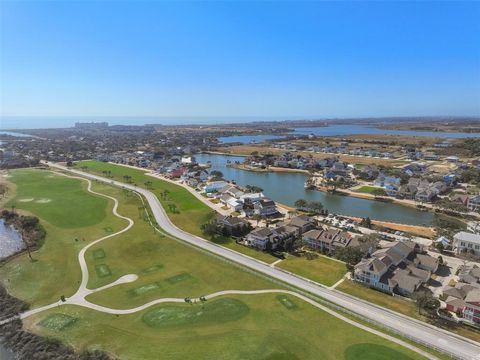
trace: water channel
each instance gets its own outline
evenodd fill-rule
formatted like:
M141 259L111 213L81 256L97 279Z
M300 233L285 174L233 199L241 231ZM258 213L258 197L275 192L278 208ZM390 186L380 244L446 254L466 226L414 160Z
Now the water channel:
M408 136L447 138L455 139L464 138L475 138L480 137L480 133L445 132L426 131L406 130L390 130L361 125L330 125L332 126L296 128L289 134L296 135L308 135L313 134L317 136L343 136L364 134L373 135L385 135ZM282 139L286 137L278 135L264 135L241 135L222 137L218 138L221 143L257 143L267 140Z
M23 240L20 235L13 227L6 224L3 219L0 219L0 259L5 258L12 255L21 250L25 247Z
M396 204L331 194L313 190L305 190L304 185L307 178L307 174L297 173L261 172L248 171L227 167L227 161L243 163L244 157L207 154L199 154L195 156L199 163L206 163L210 161L212 166L211 170L220 170L226 179L233 180L238 184L244 186L248 184L258 186L264 189L264 194L274 200L285 205L293 206L295 201L299 199L304 199L308 201L320 201L331 213L335 213L360 217L369 217L374 219L416 225L428 225L432 222L433 214L429 212L423 212L416 209Z

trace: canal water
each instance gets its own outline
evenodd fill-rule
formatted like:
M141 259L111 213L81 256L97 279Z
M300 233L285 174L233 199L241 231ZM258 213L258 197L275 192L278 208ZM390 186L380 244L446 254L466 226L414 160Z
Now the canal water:
M199 163L205 163L211 161L212 166L211 170L220 170L226 179L233 180L240 185L255 185L264 189L264 194L274 200L285 205L294 206L294 202L299 199L304 199L308 201L320 201L331 213L335 213L360 217L369 217L374 219L416 225L430 225L433 219L433 214L429 212L424 212L411 208L396 204L325 193L320 191L304 189L304 184L309 176L299 173L257 172L248 171L227 167L227 161L243 163L244 157L207 154L199 154L195 156Z
M11 352L5 348L4 348L2 344L0 344L0 360L13 360L15 359L15 355Z
M361 125L331 125L333 126L319 127L315 127L295 128L291 135L308 135L313 134L317 136L343 136L364 134L373 135L386 135L409 136L431 137L459 139L460 138L475 138L480 137L480 133L443 132L404 130L389 130ZM281 139L286 138L278 135L241 135L239 136L218 137L219 141L223 143L235 143L237 142L246 144L249 143L261 142L266 140Z
M12 227L6 224L3 219L0 219L0 259L5 258L12 255L21 250L25 247L23 240L18 232Z

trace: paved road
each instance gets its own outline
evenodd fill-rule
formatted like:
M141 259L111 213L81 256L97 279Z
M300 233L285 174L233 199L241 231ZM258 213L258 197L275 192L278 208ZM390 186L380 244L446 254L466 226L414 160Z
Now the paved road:
M52 163L47 163L48 165L65 170L88 178L105 182L136 191L144 196L148 202L159 226L172 235L186 242L211 252L256 271L323 298L373 321L377 321L409 338L461 359L480 360L480 344L419 321L339 292L319 285L276 268L272 268L267 264L239 253L223 247L181 230L171 222L156 196L150 191L127 184L80 171L71 169Z

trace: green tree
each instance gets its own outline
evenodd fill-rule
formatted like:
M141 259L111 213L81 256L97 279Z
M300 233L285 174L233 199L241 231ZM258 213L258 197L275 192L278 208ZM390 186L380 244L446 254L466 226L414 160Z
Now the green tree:
M372 190L371 194L374 195L375 198L383 196L387 195L386 194L385 190L382 188L374 188L376 189Z
M222 172L217 170L214 170L210 172L210 175L216 179L222 179L224 175L223 174Z
M412 297L417 303L418 309L419 314L421 314L423 309L427 314L433 314L439 308L440 304L439 300L434 297L430 290L423 289L414 293Z
M299 209L303 209L306 208L307 204L307 201L303 199L299 199L295 201L294 206Z

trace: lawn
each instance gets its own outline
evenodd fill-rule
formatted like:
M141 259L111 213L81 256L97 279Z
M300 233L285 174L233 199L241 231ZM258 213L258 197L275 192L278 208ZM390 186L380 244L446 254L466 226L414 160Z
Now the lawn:
M415 303L399 296L392 296L356 283L350 280L345 280L335 289L378 305L419 320L426 321L429 319L419 314ZM443 323L438 323L434 325L457 334L471 339L480 343L480 332L472 328L465 326L452 327L451 324Z
M343 263L323 256L310 260L304 257L291 256L276 265L278 267L294 273L327 286L331 286L341 279L347 273L346 265Z
M81 228L98 224L106 217L106 208L108 200L102 197L96 196L84 196L86 182L75 179L67 179L63 176L47 171L33 171L28 169L11 171L9 181L16 183L16 197L6 204L7 208L13 206L28 211L33 212L46 221L60 228Z
M418 312L415 303L398 296L392 296L356 283L350 280L345 280L335 289L373 303L411 317L418 318Z
M37 251L33 253L34 262L30 262L27 255L15 257L0 267L0 279L10 292L31 304L33 307L50 303L59 300L61 295L69 296L74 293L81 276L77 258L78 251L89 242L109 233L104 229L109 228L117 231L126 226L126 221L112 216L108 213L113 205L113 201L86 193L86 181L68 178L47 171L33 170L14 170L9 172L10 176L7 180L11 181L17 186L10 186L17 191L8 206L15 203L17 211L30 213L39 217L47 233L44 245ZM26 202L17 201L26 197L35 198L48 198L52 201L39 203L34 201ZM91 213L98 214L98 219L91 218ZM62 200L66 198L72 199L68 202ZM52 184L56 187L52 191ZM96 189L102 189L97 185Z
M156 194L159 200L170 218L175 225L183 230L205 238L200 226L212 219L214 213L212 209L200 201L186 189L182 187L160 179L145 175L144 171L123 166L109 163L94 161L81 161L76 164L76 168L87 167L87 171L98 175L105 176L104 171L110 171L112 179L125 182L124 176L131 176L132 182L142 187L147 188L145 184L149 180L152 184L148 189ZM236 243L231 239L220 239L218 243L231 249L265 262L270 263L277 260L274 256L242 246ZM176 209L175 213L169 206L169 204L176 204ZM166 190L168 195L164 196Z
M369 186L361 186L361 187L353 191L360 193L364 193L371 194L374 190L379 189L383 189L379 187Z
M339 359L354 360L403 360L422 359L422 357L404 348L348 324L296 298L286 295L264 294L266 295L230 296L209 300L204 304L166 304L152 307L134 314L118 316L101 313L74 306L66 306L38 314L26 320L26 327L45 335L56 337L80 349L91 348L104 349L114 354L121 354L122 359L166 360L183 359L215 359L296 360ZM77 321L60 331L43 327L41 322L53 314L62 314Z
M156 195L170 218L175 225L184 230L199 236L203 236L200 226L210 220L213 216L213 210L193 196L189 191L182 187L160 179L145 175L146 170L144 171L114 164L96 161L81 161L76 164L77 169L86 165L88 172L94 173L105 177L104 171L110 171L112 179L123 182L126 181L124 176L131 176L131 182L136 184L141 187L147 188L146 184L149 180L152 184L148 189ZM173 204L177 207L175 210L168 206Z
M137 274L139 277L137 281L92 294L87 299L92 302L115 308L128 308L140 305L160 297L195 297L225 289L245 289L250 290L266 288L275 288L279 286L265 278L254 275L222 259L200 251L180 241L173 240L167 236L162 236L152 230L150 225L138 211L141 201L139 197L131 193L124 193L121 189L104 185L102 192L119 199L119 213L134 220L135 224L129 231L105 240L91 247L86 253L86 257L90 275L88 286L92 288L103 286L126 274ZM95 254L103 253L107 256L95 260Z

